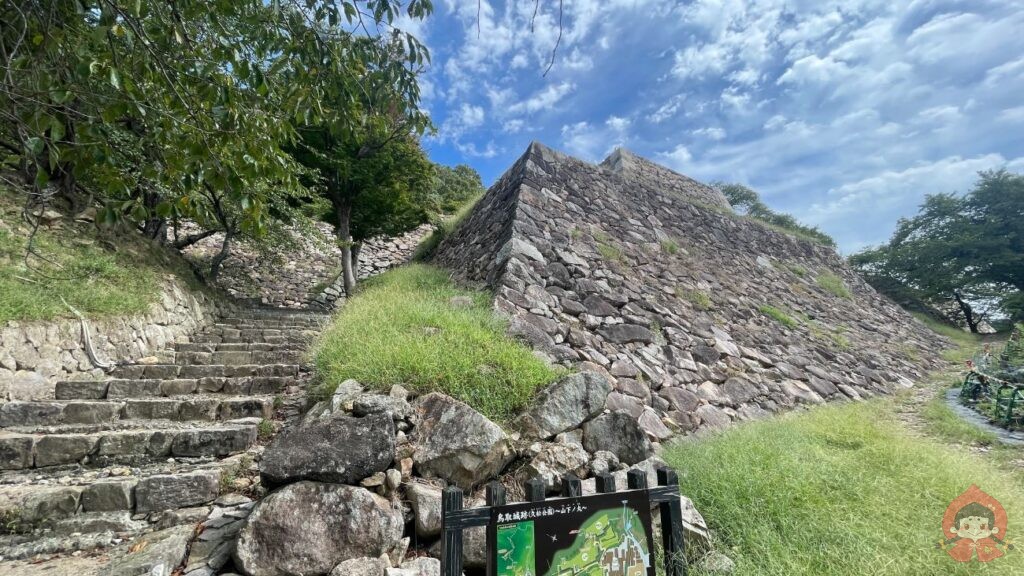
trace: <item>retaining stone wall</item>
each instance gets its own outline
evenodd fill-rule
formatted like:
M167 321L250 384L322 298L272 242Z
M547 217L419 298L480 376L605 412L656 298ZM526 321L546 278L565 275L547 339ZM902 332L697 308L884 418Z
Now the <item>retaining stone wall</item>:
M105 378L103 371L93 366L86 353L80 323L77 319L62 319L48 322L9 322L0 329L0 400L35 400L54 399L54 384L60 380ZM166 276L159 300L151 305L147 313L133 316L88 321L94 350L102 362L135 360L156 354L171 347L174 342L185 339L198 328L211 322L223 305L203 293L192 291L173 276Z

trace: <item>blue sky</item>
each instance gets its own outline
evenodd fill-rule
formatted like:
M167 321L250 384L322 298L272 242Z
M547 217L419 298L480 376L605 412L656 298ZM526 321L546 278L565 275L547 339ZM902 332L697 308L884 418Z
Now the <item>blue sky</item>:
M1024 0L759 0L753 1L565 0L562 38L550 73L543 75L558 34L558 1L542 0L531 32L534 1L490 2L471 0L435 0L435 13L425 21L399 24L425 41L434 59L423 80L424 102L439 131L424 143L433 159L446 164L468 163L490 184L535 140L593 162L620 145L702 181L742 182L759 191L767 203L835 236L844 254L887 239L899 217L912 215L926 193L968 191L980 170L1002 167L1024 173Z

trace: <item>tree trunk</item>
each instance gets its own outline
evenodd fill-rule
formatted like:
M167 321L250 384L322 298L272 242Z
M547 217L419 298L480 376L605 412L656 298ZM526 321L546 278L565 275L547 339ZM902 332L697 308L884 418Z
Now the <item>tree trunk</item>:
M354 293L356 282L356 278L353 265L353 252L351 230L351 203L347 201L343 201L337 207L337 214L338 222L337 235L342 254L342 271L343 283L346 297L351 297Z
M353 268L353 273L356 279L358 279L359 269L358 270L359 262L359 255L361 251L362 246L362 242L353 242L352 249L352 256L351 256Z
M212 284L217 280L220 272L221 266L230 253L230 245L233 235L233 230L229 227L225 232L225 234L220 251L213 259L211 263L209 278L209 283Z
M973 309L970 304L963 299L962 294L958 291L954 291L953 294L954 298L960 309L971 333L980 333L978 328L982 318L976 318Z
M188 235L182 238L176 238L174 241L174 247L179 250L182 250L216 233L216 230L207 230L202 232Z
M148 238L152 240L156 240L162 244L166 242L166 230L167 224L166 219L159 217L154 217L145 219L143 230L143 234Z

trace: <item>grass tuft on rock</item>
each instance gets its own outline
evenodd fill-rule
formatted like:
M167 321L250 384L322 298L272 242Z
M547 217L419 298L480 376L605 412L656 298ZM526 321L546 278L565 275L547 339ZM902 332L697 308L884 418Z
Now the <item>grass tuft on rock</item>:
M842 278L835 274L827 272L818 276L816 281L820 287L835 296L846 299L852 299L852 295Z
M899 426L886 400L823 408L740 426L702 441L681 443L667 447L664 458L681 472L681 491L692 499L713 530L719 549L737 562L736 574L802 576L976 574L1024 574L1024 555L1017 549L986 565L956 563L936 546L942 537L941 519L948 504L974 483L1004 504L1010 520L1010 532L1019 533L1018 519L1024 518L1024 490L1018 478L978 455L952 450L937 441L912 434Z
M798 325L798 322L783 310L770 305L761 305L758 309L761 313L773 319L787 328L792 329Z
M319 393L328 395L344 380L352 378L373 389L384 391L398 383L420 394L439 391L463 401L490 418L501 421L506 420L527 406L535 391L557 378L560 373L534 356L529 348L507 336L505 322L492 312L489 294L462 290L454 286L442 270L424 264L415 264L396 269L366 281L360 292L346 303L323 334L315 349L315 363L323 381Z

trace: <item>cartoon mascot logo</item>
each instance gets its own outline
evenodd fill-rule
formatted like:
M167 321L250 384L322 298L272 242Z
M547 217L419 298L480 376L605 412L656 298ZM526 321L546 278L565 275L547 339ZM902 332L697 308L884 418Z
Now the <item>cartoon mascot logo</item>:
M981 490L974 484L968 490L952 501L946 511L942 521L944 540L939 546L958 562L969 562L976 557L979 562L988 562L1004 555L1005 551L1013 548L1006 539L1007 517L1005 510L998 501Z

